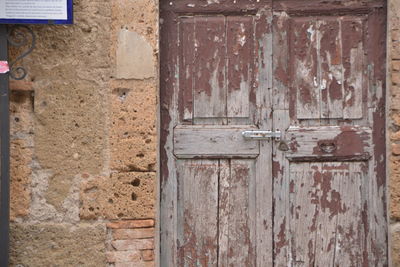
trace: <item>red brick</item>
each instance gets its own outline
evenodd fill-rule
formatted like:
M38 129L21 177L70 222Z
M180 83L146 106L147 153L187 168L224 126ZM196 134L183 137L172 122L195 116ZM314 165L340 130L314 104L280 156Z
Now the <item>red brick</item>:
M400 71L400 61L398 60L393 60L392 63L392 70L395 71Z
M116 240L135 239L139 239L150 238L154 237L154 228L140 228L136 229L114 229L113 232L113 239Z
M114 221L107 224L107 227L113 229L128 229L141 228L145 228L154 227L155 224L153 219L149 219L145 220L132 220Z
M127 262L115 263L114 267L154 267L155 265L154 261L150 262Z
M392 84L396 85L400 85L400 74L399 72L395 72L393 73L392 74Z
M142 259L145 261L153 261L154 259L154 250L142 250Z
M111 242L112 247L117 250L122 251L135 250L133 251L139 250L150 249L154 249L154 240L152 239L136 239L134 240L115 240Z
M123 262L140 261L141 259L141 255L139 251L138 250L136 251L110 251L106 252L107 261L108 263Z
M396 155L400 155L400 144L392 144L391 148L392 154Z

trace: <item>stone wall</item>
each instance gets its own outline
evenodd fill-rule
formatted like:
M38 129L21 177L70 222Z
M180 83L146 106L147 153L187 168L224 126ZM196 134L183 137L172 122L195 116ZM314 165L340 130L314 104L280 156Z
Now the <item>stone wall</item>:
M390 69L389 72L389 85L391 85L389 96L390 110L390 117L388 122L391 148L389 171L390 175L389 186L390 211L389 213L391 225L390 224L391 247L392 263L394 267L400 266L400 1L394 0L390 0L389 13L389 27L388 50L390 61L388 65Z
M28 67L29 75L25 81L11 83L11 240L11 265L40 266L154 266L154 236L156 165L156 123L158 68L158 5L156 0L106 0L102 1L86 0L74 0L75 22L74 26L34 26L37 37L37 49L22 63ZM390 0L390 30L389 45L391 77L389 134L390 138L390 217L393 266L400 266L400 1Z
M46 25L33 27L37 40L34 52L22 61L29 71L24 82L11 82L11 221L11 266L154 266L154 235L156 164L156 116L158 36L158 5L155 0L106 0L102 1L74 0L75 22L73 26L62 26ZM10 48L11 56L18 54L18 49ZM136 227L125 226L127 222Z

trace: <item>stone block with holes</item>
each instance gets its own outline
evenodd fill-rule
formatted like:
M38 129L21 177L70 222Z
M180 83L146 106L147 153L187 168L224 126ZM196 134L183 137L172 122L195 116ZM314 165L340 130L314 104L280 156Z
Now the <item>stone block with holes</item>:
M81 185L80 196L81 201L80 216L83 219L105 218L110 219L134 219L154 218L155 178L156 174L151 172L128 172L126 173L115 173L108 177L89 177L85 179Z

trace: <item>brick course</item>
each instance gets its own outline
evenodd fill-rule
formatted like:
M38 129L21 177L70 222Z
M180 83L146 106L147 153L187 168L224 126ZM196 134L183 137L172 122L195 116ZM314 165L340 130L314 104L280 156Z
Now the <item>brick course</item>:
M107 224L107 229L111 237L106 255L107 255L107 262L116 266L145 266L147 267L154 266L154 220L125 220L123 221L114 221Z

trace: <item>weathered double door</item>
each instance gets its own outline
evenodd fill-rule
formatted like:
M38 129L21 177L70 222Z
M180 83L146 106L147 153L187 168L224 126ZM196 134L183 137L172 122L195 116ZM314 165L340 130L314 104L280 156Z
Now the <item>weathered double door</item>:
M386 8L384 0L325 1L317 0L173 0L161 2L161 87L160 94L161 124L160 157L160 266L388 266L387 245L385 141L385 90ZM272 131L276 138L244 138L243 131Z

